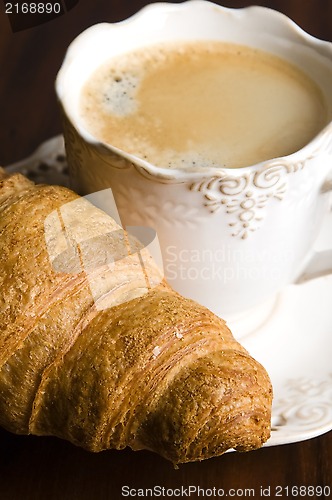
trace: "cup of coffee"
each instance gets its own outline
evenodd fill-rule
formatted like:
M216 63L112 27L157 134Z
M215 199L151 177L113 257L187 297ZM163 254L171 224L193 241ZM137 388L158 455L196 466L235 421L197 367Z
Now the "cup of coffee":
M65 142L73 187L83 194L111 188L124 227L135 226L152 228L157 232L161 248L165 278L178 292L201 303L230 322L254 311L268 312L278 294L286 285L332 271L332 250L327 248L323 255L314 253L314 242L329 206L332 172L332 44L312 37L281 13L262 7L230 9L202 0L193 0L178 4L151 4L128 20L113 24L100 24L87 29L70 46L56 81L56 89L63 110Z

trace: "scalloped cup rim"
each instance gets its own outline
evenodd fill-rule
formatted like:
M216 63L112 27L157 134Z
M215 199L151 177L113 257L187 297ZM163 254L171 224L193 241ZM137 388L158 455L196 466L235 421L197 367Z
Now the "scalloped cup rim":
M167 168L154 165L138 157L113 146L98 140L81 126L77 125L76 127L85 141L97 148L105 149L125 159L136 166L146 171L152 176L156 178L168 180L176 180L180 182L184 182L203 178L202 174L206 177L232 177L243 176L244 173L256 170L260 172L273 166L286 161L290 163L293 158L297 162L301 160L301 157L307 158L310 151L314 151L319 144L320 140L326 135L332 133L332 121L313 138L313 139L302 148L288 155L273 158L247 166L234 168L220 167L205 167L193 169Z
M159 15L161 11L168 12L179 12L194 7L203 8L226 13L234 17L253 15L258 12L269 17L274 16L274 22L284 26L298 38L321 49L332 57L332 43L312 36L284 14L274 9L258 5L253 5L241 8L233 8L221 6L208 0L187 0L179 4L163 2L156 2L146 5L130 17L121 21L113 23L101 22L89 27L82 32L72 41L67 50L66 54L56 78L55 87L58 98L67 117L73 125L76 121L65 102L62 78L64 74L80 49L81 42L88 36L92 36L101 29L113 30L140 23L147 16L154 12ZM99 140L89 132L80 123L76 122L75 127L84 140L91 145L99 149L107 150L125 159L137 167L146 171L152 176L158 179L172 180L182 182L190 181L199 178L212 176L217 177L234 177L241 176L245 173L257 169L261 171L285 160L289 161L294 157L298 161L301 156L306 157L309 150L314 150L325 135L332 132L332 121L330 121L317 135L302 148L288 155L273 158L247 166L234 168L220 167L206 167L192 169L170 168L156 166L132 154L126 152L110 144Z

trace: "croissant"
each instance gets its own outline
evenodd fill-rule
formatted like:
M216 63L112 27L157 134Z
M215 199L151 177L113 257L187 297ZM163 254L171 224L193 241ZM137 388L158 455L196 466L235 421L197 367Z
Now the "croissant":
M175 464L204 459L222 454L229 449L248 451L261 447L270 435L272 389L268 374L233 337L225 322L205 308L173 291L162 278L159 270L143 245L129 235L107 214L67 188L47 185L36 185L21 174L7 175L0 170L0 425L13 433L58 436L93 452L111 448L121 449L128 446L135 450L146 449L158 453Z

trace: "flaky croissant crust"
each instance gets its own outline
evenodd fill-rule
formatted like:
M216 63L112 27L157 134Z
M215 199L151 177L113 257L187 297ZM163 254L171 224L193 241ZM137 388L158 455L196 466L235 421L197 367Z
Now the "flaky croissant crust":
M105 272L106 282L93 296L91 292L91 274L82 268L73 272L75 256L68 254L58 270L51 261L45 238L45 220L55 211L79 198L75 193L63 187L35 185L20 174L9 176L0 171L0 425L15 433L59 436L92 451L116 448L150 449L175 463L199 460L219 455L231 448L243 451L259 448L270 436L272 389L267 372L233 337L225 322L200 305L177 294L162 280L157 280L157 272L152 261L146 256L150 287L145 288L138 276L138 262L134 255L121 261L111 272ZM108 215L88 203L84 203L85 233L106 223L114 237L109 243L116 249L123 241L123 232ZM100 239L91 250L94 256L103 255L107 241ZM106 296L111 307L97 308ZM102 266L95 273L95 283L100 283Z

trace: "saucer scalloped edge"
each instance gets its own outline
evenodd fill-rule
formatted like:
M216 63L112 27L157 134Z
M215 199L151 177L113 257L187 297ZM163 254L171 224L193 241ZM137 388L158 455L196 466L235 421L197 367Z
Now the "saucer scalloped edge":
M271 436L265 446L272 446L297 442L318 436L332 429L332 275L318 278L300 285L289 285L280 295L267 321L252 334L240 340L244 347L268 370L274 390L274 399L272 411L272 429ZM9 172L21 172L34 181L69 186L69 178L63 136L57 136L40 145L30 157L6 167ZM316 244L317 248L328 245L332 248L332 211L325 218L320 236Z

